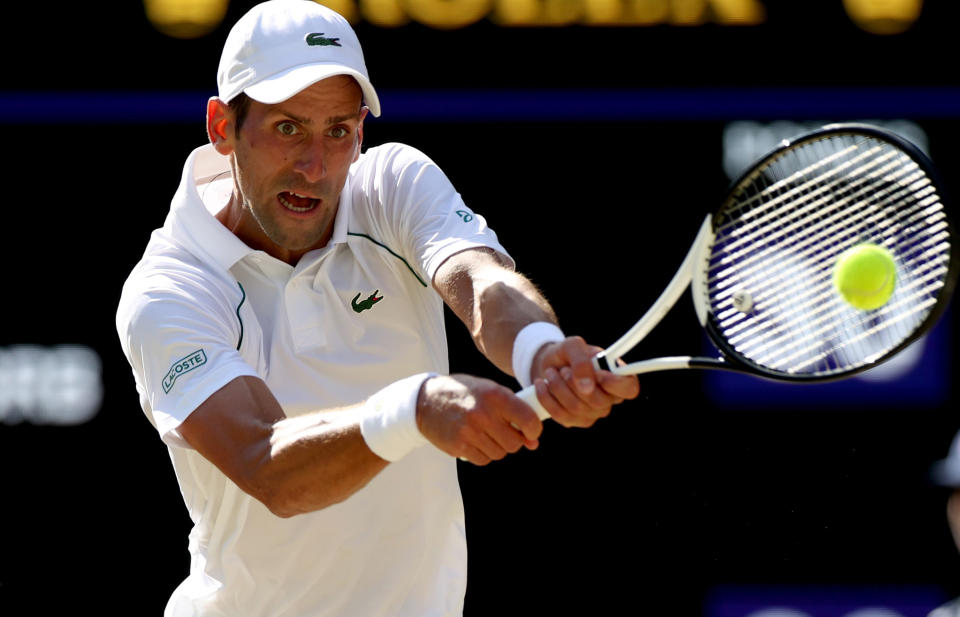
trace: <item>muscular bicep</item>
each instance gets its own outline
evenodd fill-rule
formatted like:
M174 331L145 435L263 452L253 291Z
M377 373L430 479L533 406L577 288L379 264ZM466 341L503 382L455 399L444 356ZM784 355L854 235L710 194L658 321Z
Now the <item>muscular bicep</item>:
M275 425L286 417L283 410L264 382L257 377L243 376L234 379L211 395L181 422L178 431L183 440L217 467L243 490L262 500L268 488L260 481L258 472L270 456L272 435Z

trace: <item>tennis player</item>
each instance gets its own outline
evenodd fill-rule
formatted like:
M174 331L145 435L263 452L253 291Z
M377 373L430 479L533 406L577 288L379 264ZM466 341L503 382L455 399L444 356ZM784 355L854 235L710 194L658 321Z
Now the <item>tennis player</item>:
M208 102L206 128L210 142L190 154L164 226L155 232L124 286L116 318L121 344L132 367L143 410L167 446L193 526L189 537L190 573L168 601L166 616L442 616L462 614L466 580L464 516L456 469L457 457L482 465L537 444L543 427L533 411L508 389L484 378L448 374L443 302L463 320L485 357L524 385L534 382L542 405L564 426L589 427L619 402L638 395L637 379L594 371L589 359L599 349L561 333L549 304L521 274L483 217L466 206L440 169L426 155L407 145L389 144L362 150L365 116L381 112L356 35L342 16L308 0L269 0L239 19L226 40L218 73L218 95Z

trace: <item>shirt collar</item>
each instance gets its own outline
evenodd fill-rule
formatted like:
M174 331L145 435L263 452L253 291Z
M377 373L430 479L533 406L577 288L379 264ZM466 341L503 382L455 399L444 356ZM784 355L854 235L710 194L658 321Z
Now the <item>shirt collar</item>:
M174 196L166 224L173 238L195 255L226 270L245 257L256 251L247 245L219 222L215 217L216 211L225 204L205 203L202 197L204 191L214 183L232 178L230 159L216 151L212 144L207 144L195 149L189 156L184 166L179 188ZM352 202L349 189L351 172L340 195L340 201L331 238L326 248L346 241Z

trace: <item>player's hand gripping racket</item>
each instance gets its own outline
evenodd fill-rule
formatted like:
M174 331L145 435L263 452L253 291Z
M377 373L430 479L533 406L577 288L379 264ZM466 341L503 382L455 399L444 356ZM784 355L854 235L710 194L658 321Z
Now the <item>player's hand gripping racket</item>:
M595 367L624 375L685 368L734 370L777 380L814 381L843 378L887 360L926 332L945 308L955 284L957 265L952 252L953 231L932 164L922 152L902 138L875 126L851 124L832 125L784 143L757 163L736 181L719 211L707 216L680 268L656 302L628 332L593 360ZM861 242L882 246L894 257L896 284L891 297L877 309L863 310L850 305L833 287L833 270L840 254ZM622 360L665 316L689 285L698 319L719 352L719 357L664 357L628 363ZM530 386L517 394L544 418L549 417Z

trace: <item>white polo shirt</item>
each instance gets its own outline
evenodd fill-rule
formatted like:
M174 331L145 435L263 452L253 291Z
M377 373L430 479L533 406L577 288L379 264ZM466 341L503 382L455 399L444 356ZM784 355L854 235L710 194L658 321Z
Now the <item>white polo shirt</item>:
M144 412L167 445L193 527L189 537L190 575L173 593L165 613L168 617L207 616L445 616L461 614L466 581L464 517L454 460L428 444L392 464L348 500L317 512L281 519L236 486L178 435L179 424L204 400L237 376L256 375L266 382L288 416L360 402L389 383L420 372L448 373L442 300L429 284L437 268L450 254L481 245L506 253L482 217L467 208L441 170L421 152L398 143L368 149L350 169L329 245L305 255L295 267L248 247L212 216L225 205L233 186L228 161L208 145L195 150L186 162L181 183L164 226L153 233L143 257L125 283L116 319L122 346L130 362Z

